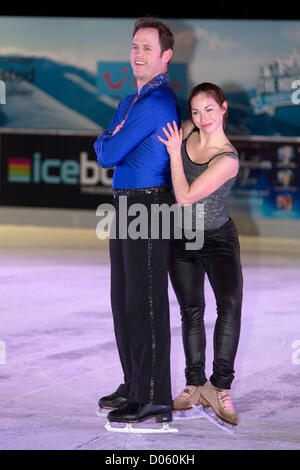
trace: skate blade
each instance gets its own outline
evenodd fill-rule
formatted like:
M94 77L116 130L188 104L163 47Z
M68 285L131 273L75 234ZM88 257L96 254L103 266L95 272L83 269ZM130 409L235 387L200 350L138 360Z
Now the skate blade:
M146 434L161 433L174 433L178 432L178 429L174 428L170 428L168 423L163 423L163 424L162 428L143 428L133 427L131 423L124 424L125 424L125 427L112 427L109 421L108 421L105 426L104 426L106 430L110 432L125 433Z
M202 405L198 406L194 405L192 405L194 409L209 421L224 431L231 434L235 434L236 426L225 423L222 419L217 416L216 415L213 410L210 412L211 408L209 410L202 407ZM213 413L212 415L211 412Z
M107 415L110 410L107 410L100 408L96 411L96 415L99 417L103 418L107 418Z
M194 419L198 419L203 417L198 411L198 409L195 413L195 411L192 407L191 409L185 410L173 410L173 419L174 421L178 421ZM197 408L196 405L192 405Z

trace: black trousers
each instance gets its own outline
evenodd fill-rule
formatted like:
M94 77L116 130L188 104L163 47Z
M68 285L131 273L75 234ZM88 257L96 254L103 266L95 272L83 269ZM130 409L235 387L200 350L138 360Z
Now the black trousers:
M234 222L230 219L220 229L204 231L204 243L202 248L198 250L185 250L185 240L173 240L171 244L170 267L170 278L179 303L182 320L182 332L184 349L186 360L185 376L187 385L202 385L206 382L205 363L206 336L204 321L205 300L204 295L204 280L206 272L215 296L217 308L217 317L214 330L214 350L213 373L210 379L212 384L219 388L230 389L234 376L234 362L238 345L240 333L243 282L240 255L238 235Z
M162 238L160 233L159 239L152 239L150 230L151 222L151 204L173 204L171 192L160 192L152 191L137 194L134 190L126 192L128 210L135 204L142 204L147 209L149 217L148 222L149 235L146 239L129 237L122 239L120 234L119 225L121 223L123 231L135 220L136 216L130 216L125 224L120 215L120 194L114 196L116 237L110 239L111 281L111 302L116 340L120 359L124 374L124 382L117 388L117 393L135 403L150 403L160 405L168 405L172 404L170 370L170 334L168 284L168 258L170 241Z

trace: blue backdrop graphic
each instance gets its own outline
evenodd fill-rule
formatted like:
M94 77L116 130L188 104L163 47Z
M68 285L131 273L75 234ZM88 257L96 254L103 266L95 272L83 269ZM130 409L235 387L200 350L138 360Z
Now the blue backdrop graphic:
M0 126L13 128L66 129L102 130L111 120L120 99L129 93L134 92L134 81L129 61L131 34L133 19L59 19L53 18L1 17L0 22L0 78L6 85L6 104L0 106ZM175 48L169 71L173 88L180 100L183 118L187 117L186 102L190 89L201 81L210 81L216 83L224 89L229 105L229 114L227 132L232 135L298 136L300 132L300 106L299 102L300 90L300 21L269 21L267 26L261 21L215 20L166 20L175 33Z
M188 118L187 99L191 88L200 82L209 81L217 84L223 88L228 104L229 113L226 130L228 135L237 139L236 144L241 156L241 166L240 177L232 192L232 203L236 211L257 216L300 218L299 177L300 143L294 138L300 136L300 21L210 20L187 20L164 20L175 33L175 47L169 71L171 85L179 99L183 119ZM0 79L6 96L0 100L0 128L49 130L50 129L82 131L99 133L109 125L120 101L123 97L136 91L135 82L129 62L130 48L134 20L124 19L0 17ZM29 158L19 148L17 152L19 158ZM255 136L253 141L243 140L243 136ZM290 138L281 143L273 137ZM3 151L2 158L14 158ZM268 137L268 141L260 140L258 136ZM11 161L11 168L14 172L16 163ZM25 161L23 171L29 171Z
M129 62L111 62L107 61L98 63L97 86L98 95L108 95L120 100L130 94L137 92L136 81ZM187 63L178 63L172 64L169 65L168 73L170 78L170 83L178 98L186 99L188 93L187 84Z

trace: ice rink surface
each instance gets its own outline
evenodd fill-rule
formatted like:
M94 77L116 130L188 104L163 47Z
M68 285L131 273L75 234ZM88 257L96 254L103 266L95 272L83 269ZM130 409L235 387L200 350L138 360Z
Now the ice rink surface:
M90 245L85 241L71 246L73 235L68 231L63 243L58 243L56 230L48 232L48 241L28 243L28 233L25 227L18 247L8 236L1 236L0 265L0 392L1 398L0 421L0 450L101 450L295 450L300 448L300 345L299 292L300 252L295 249L288 250L257 249L254 237L251 249L242 248L242 261L244 278L244 294L242 328L235 368L236 374L232 389L232 396L241 421L234 435L227 434L203 418L173 423L179 432L175 434L117 434L107 432L104 428L105 420L96 415L98 397L113 392L123 379L115 343L110 306L110 269L107 244ZM180 314L174 293L170 284L169 288L171 315L172 351L171 355L173 396L177 395L184 387L184 358L181 337ZM212 338L216 312L215 300L210 286L206 280L207 377L211 375L212 359Z

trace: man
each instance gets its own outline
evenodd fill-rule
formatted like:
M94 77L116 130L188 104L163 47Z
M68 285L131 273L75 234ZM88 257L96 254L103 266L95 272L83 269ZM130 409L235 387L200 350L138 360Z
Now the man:
M147 209L150 217L152 204L165 204L172 205L173 201L170 190L171 183L169 158L164 145L157 138L166 122L180 121L178 104L170 86L167 73L168 65L172 56L174 37L169 28L155 18L146 17L136 21L134 29L130 57L132 69L137 81L137 94L128 96L120 103L112 122L107 131L100 135L94 145L99 163L102 167L108 168L115 167L113 182L113 190L117 236L110 239L111 279L111 300L115 333L120 359L124 374L124 381L113 394L99 399L99 407L113 410L108 415L108 420L118 422L138 422L154 417L160 422L172 420L172 404L170 374L170 335L168 289L167 261L169 242L161 236L157 239L151 236L151 218L149 218L147 238L132 239L117 229L125 224L120 215L121 196L127 196L128 214L135 203L143 204ZM125 227L127 229L130 221L129 217Z

